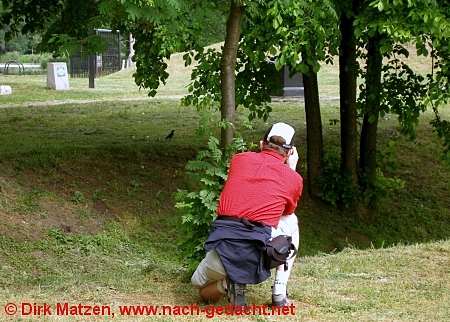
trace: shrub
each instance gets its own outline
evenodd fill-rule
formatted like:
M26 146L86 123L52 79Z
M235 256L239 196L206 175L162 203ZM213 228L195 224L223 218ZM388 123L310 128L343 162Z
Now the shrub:
M323 192L319 196L322 200L330 203L335 206L339 205L347 207L352 204L355 200L361 200L373 207L380 199L388 197L394 192L404 188L406 181L396 178L389 178L384 176L383 170L391 169L395 170L397 166L394 162L389 160L395 151L395 147L391 143L389 151L385 152L378 151L378 162L380 167L376 169L376 179L374 184L369 184L364 173L358 173L359 181L359 185L363 188L360 190L354 186L349 179L349 174L343 173L340 169L340 158L339 156L340 150L336 149L325 154L322 166L322 175L317 182L322 188Z
M246 150L246 145L242 138L237 137L233 139L232 143L227 145L224 152L219 148L219 140L211 135L208 142L208 150L199 152L196 159L187 163L186 168L190 171L186 173L193 182L193 187L192 191L182 190L178 190L175 196L176 203L175 207L181 212L181 236L179 239L179 246L183 257L189 270L193 271L205 255L203 245L206 240L209 233L209 226L216 216L219 197L228 173L229 165L231 158L235 153Z

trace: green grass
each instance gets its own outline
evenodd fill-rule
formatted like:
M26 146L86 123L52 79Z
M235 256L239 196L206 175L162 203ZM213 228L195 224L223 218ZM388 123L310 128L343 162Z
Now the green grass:
M61 90L56 91L46 87L46 75L25 76L11 75L0 77L0 84L12 86L13 95L5 95L1 97L0 103L0 107L28 103L25 105L42 104L41 102L64 103L64 101L81 100L90 102L91 100L102 101L116 101L121 102L121 100L132 101L137 99L144 100L150 100L147 90L141 90L134 82L132 76L135 71L135 66L116 73L95 79L94 88L89 88L89 80L86 78L69 78L69 84L71 89L67 91ZM178 98L180 95L187 94L187 86L190 80L190 68L185 68L183 63L181 54L175 54L168 63L174 62L168 67L168 71L171 75L166 84L161 87L156 97L163 96L174 95ZM177 73L181 64L183 72Z
M114 309L115 317L40 317L40 321L153 321L155 317L119 317L118 305L196 305L207 309L189 283L189 276L176 245L179 232L173 197L175 190L190 188L183 166L206 146L206 138L198 138L193 134L201 118L194 108L181 107L179 99L186 92L190 70L183 67L181 55L175 55L169 62L170 71L174 73L155 98L150 98L133 83L131 68L97 80L95 89L89 89L87 79L69 79L72 90L56 91L45 88L45 76L3 76L0 83L12 86L13 94L0 96L0 275L0 320L8 320L3 308L9 302L55 305L59 302L108 305ZM395 147L391 160L399 166L398 170L385 169L385 175L405 180L406 187L381 200L376 210L374 223L362 223L346 210L313 203L305 193L296 212L300 221L301 243L288 291L295 305L295 316L271 317L258 315L245 317L219 317L218 320L261 321L295 320L310 321L445 321L448 316L450 203L450 172L438 161L442 146L429 125L432 115L426 112L417 130L417 139L413 142L398 134L396 117L390 116L380 122L379 147L386 155ZM339 127L328 121L339 118L338 77L335 66L324 66L319 75L325 146L328 151L339 147ZM286 121L295 127L300 138L297 143L300 156L299 171L306 178L306 125L302 99L275 100L269 122ZM248 301L260 305L269 303L271 279L259 285L249 286ZM248 130L238 122L237 129L247 142L257 142L269 125L261 120L252 120L253 130ZM190 316L157 316L160 321L207 321L206 314ZM18 315L9 319L29 321L39 319ZM163 139L173 128L176 135L170 140ZM219 118L219 113L211 112L211 123ZM442 115L449 119L449 107L442 110ZM248 113L240 107L237 114L244 116ZM426 66L417 60L418 68Z

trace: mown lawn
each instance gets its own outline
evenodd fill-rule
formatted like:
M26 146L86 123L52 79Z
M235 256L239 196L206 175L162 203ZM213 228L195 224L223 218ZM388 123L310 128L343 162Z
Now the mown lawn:
M0 78L3 83L13 86L13 94L0 97L0 302L0 320L81 321L152 321L156 316L125 316L118 306L131 305L168 305L172 312L155 311L160 321L202 321L214 314L218 320L271 321L275 320L316 321L445 321L450 314L448 306L449 271L450 171L438 161L442 147L428 123L432 115L426 112L417 130L417 139L412 141L400 135L395 117L389 115L381 121L379 147L386 160L397 164L397 171L386 167L385 176L405 181L405 187L380 200L373 223L362 223L346 210L311 202L305 193L296 212L300 220L301 244L288 292L296 309L283 316L267 316L260 312L245 317L221 316L207 304L201 302L189 282L183 254L178 251L179 219L174 207L173 193L178 189L191 189L184 167L206 144L207 138L193 135L202 118L193 107L181 107L179 99L187 90L189 71L183 68L180 56L174 56L168 67L175 73L155 98L150 98L133 84L131 69L96 80L96 89L88 89L87 79L70 79L71 91L53 91L45 88L45 76L10 76ZM326 153L336 150L339 145L339 127L332 120L339 119L336 66L327 66L319 74ZM301 159L298 170L306 178L306 130L303 99L275 99L269 122L287 121L295 127L300 138L297 143ZM55 316L58 303L62 306L102 305L110 308L115 316ZM269 303L271 280L256 286L249 286L248 302L262 307ZM251 131L238 122L237 129L247 142L257 142L270 124L254 119ZM35 304L51 306L52 316L38 317L31 313ZM192 306L205 310L198 315L195 310L175 315L178 309ZM10 317L6 313L15 308L7 302L18 305L19 313ZM220 115L211 110L208 118L212 124ZM172 129L176 135L170 140L163 140ZM450 112L447 107L441 114L449 119ZM243 117L248 113L239 107L238 114ZM228 303L224 299L218 307L225 307Z

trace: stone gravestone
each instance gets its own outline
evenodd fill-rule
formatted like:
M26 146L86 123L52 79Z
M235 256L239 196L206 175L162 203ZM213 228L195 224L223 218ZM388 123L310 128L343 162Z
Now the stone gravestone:
M283 88L280 94L282 96L304 96L304 92L303 77L302 73L299 72L291 76L289 74L289 69L285 64L280 71L279 77L281 84L282 82Z
M67 64L64 62L49 62L47 65L47 87L52 89L59 90L70 90L67 68Z

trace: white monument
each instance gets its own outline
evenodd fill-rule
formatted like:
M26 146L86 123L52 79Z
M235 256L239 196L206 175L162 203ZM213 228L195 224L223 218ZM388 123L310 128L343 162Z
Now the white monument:
M12 94L12 90L10 86L6 85L1 85L0 88L0 95Z
M70 90L67 68L67 64L64 62L48 62L47 65L47 87L52 89L59 90Z

